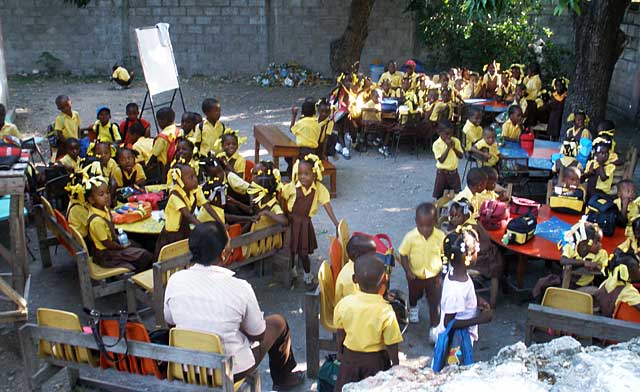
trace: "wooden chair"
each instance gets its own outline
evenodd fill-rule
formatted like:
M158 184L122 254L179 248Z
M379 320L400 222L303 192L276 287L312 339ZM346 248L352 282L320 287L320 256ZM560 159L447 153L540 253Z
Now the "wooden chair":
M350 233L348 225L344 218L339 221L338 230L338 239L340 240L342 247L342 267L349 261L349 259L346 248L347 248L347 244L350 239Z
M169 346L178 348L220 354L224 354L224 348L218 335L211 333L201 332L176 328L170 329ZM222 386L222 374L220 370L183 364L181 363L169 362L167 372L167 377L169 381L178 380L193 385L198 385L206 387L218 387ZM260 391L260 378L257 369L252 372L250 376L234 383L233 388L234 392L240 390L247 380L251 390L256 391Z
M137 313L137 305L136 300L139 300L152 308L158 321L157 314L164 311L161 309L155 309L153 300L154 284L154 269L152 268L145 271L135 274L128 279L126 288L128 313ZM171 259L189 254L188 238L163 246L159 253L157 263L161 263ZM181 269L180 268L164 271L161 277L163 288L167 284L169 277L174 273Z
M328 177L330 183L329 190L331 198L337 198L337 171L336 167L332 163L327 160L323 160L322 162L324 170L323 176Z
M41 256L42 268L47 268L52 266L51 256L49 248L60 244L72 254L73 252L73 247L69 240L71 234L68 223L62 214L53 208L49 201L44 196L40 196L41 204L35 207L37 211L35 214ZM51 232L53 236L49 237L47 230Z

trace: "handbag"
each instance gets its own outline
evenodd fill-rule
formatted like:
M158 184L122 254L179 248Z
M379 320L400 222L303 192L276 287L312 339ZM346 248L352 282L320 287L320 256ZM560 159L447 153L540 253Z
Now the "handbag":
M512 197L510 205L510 210L511 214L516 215L520 215L531 214L536 217L537 217L540 204L532 200L524 198L516 197Z
M336 384L340 368L340 363L337 359L337 354L330 354L325 357L325 361L320 368L318 374L318 379L317 392L333 392Z
M441 333L438 336L434 351L431 369L438 373L447 366L452 365L469 365L474 362L473 355L473 348L470 335L467 328L458 329L452 330L456 320L452 319L448 324L445 330Z
M488 230L497 230L503 227L509 219L510 215L509 210L504 202L493 200L485 200L480 207L480 223Z
M587 216L587 222L596 223L601 229L605 236L613 236L615 231L616 223L619 211L618 208L612 200L606 197L599 195L594 195L589 200L585 212Z
M387 292L385 298L393 308L398 323L402 334L404 334L409 324L409 318L408 320L409 310L409 304L408 297L406 293L400 290L396 289L392 289Z
M506 246L510 243L514 243L519 245L523 245L534 237L537 224L536 217L531 214L526 214L512 220L508 223L506 232L503 238L503 242Z

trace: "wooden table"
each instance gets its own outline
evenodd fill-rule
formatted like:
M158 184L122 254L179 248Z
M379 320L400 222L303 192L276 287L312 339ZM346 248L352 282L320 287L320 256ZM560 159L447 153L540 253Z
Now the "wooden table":
M518 261L516 277L517 288L522 289L524 286L524 276L525 276L529 257L559 262L561 257L561 252L556 243L539 236L534 236L530 241L523 245L511 244L505 246L502 242L502 238L506 231L506 227L498 230L487 230L493 242L501 246L514 252L518 255ZM555 217L563 221L572 225L578 222L581 216L559 213L551 210L548 205L542 205L539 211L537 222L541 223ZM618 245L626 240L623 228L617 227L612 237L603 236L602 246L608 253L612 253Z
M261 144L271 154L275 168L279 169L279 157L285 157L296 158L299 154L299 148L296 143L280 130L277 126L269 125L254 125L255 149L255 161L256 163L260 162L260 150Z
M499 148L501 157L510 158L528 158L528 168L546 170L551 170L553 165L551 161L551 158L553 154L560 152L561 143L559 142L537 139L535 139L533 150L528 151L520 146L520 143L512 141L505 141L504 145Z

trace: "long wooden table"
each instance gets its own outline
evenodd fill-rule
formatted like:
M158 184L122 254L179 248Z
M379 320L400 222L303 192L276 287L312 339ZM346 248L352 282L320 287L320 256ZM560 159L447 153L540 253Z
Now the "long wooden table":
M514 252L518 255L518 262L516 276L516 284L519 289L524 288L524 280L529 257L559 262L561 258L561 251L555 243L537 235L523 245L512 244L504 245L502 238L506 231L506 227L496 230L487 230L493 242L504 248L508 249ZM540 208L537 220L538 224L555 217L563 221L572 225L578 222L581 216L559 213L551 210L548 205L544 205ZM617 227L612 237L603 236L602 246L608 253L612 253L618 245L626 239L623 228Z
M275 168L279 168L279 157L292 158L296 158L299 154L299 148L296 143L280 130L277 126L269 125L254 125L255 149L255 161L256 163L260 162L260 147L263 146L271 154Z

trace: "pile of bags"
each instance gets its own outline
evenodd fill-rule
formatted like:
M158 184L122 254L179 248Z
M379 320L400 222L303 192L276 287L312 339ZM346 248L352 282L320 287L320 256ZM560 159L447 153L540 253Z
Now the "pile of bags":
M265 87L281 86L292 87L317 85L321 83L323 79L320 73L315 73L308 69L294 62L279 64L271 63L266 71L258 75L253 78L258 85Z

